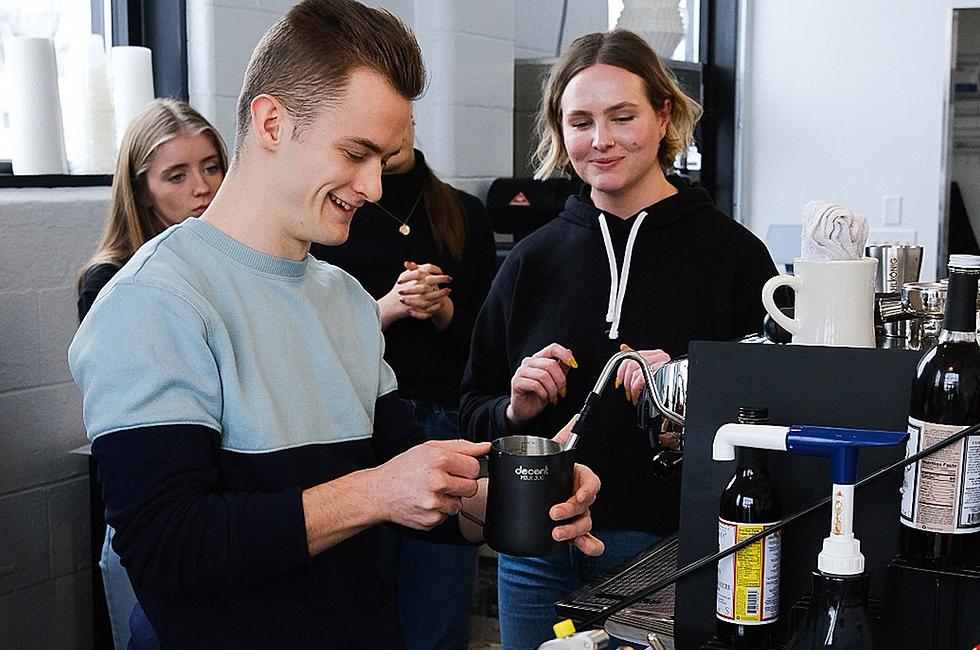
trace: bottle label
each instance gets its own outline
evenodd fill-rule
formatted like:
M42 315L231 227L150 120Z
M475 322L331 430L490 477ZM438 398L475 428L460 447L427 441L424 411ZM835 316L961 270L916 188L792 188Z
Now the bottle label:
M781 546L781 533L777 532L744 548L718 562L716 616L723 621L745 625L761 625L777 620L779 612L779 569ZM734 522L719 518L719 549L724 550L770 527L773 523L750 524Z
M971 436L950 445L905 468L902 490L901 522L909 527L934 533L965 534L980 531L980 437ZM931 423L909 417L907 457L948 437L966 427L962 425L948 425Z

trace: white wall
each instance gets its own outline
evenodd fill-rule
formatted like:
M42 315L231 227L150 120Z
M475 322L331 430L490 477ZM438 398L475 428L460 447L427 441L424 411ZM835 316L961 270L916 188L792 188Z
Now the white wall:
M417 144L436 173L455 186L481 196L485 194L494 177L511 175L512 159L514 26L514 1L492 2L441 0L417 0L415 11L415 29L430 76L429 88L417 103L415 111Z
M68 453L87 442L81 416L81 396L71 379L67 364L67 348L76 328L75 279L78 269L92 255L107 214L108 188L54 190L0 190L0 468L0 647L9 648L91 649L92 639L91 581L94 568L90 563L88 479L87 458Z
M752 0L748 5L741 141L743 149L740 217L762 238L770 224L802 223L802 206L811 199L831 199L867 216L882 239L905 236L903 232L882 232L882 195L902 196L901 229L914 229L917 241L925 247L922 279L935 278L941 210L945 204L943 145L946 138L946 106L951 50L951 7L976 6L980 3L945 0L896 0L889 2L866 0Z
M605 31L608 26L608 9L607 2L595 0L568 0L563 30L561 24L562 2L554 0L543 1L537 0L515 0L514 23L515 58L547 58L557 56L578 36L595 31ZM559 46L559 35L562 41Z

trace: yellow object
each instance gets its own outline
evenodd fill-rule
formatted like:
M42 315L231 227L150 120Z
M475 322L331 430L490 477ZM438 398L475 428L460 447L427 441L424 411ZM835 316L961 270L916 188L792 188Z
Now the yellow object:
M554 624L553 629L558 639L564 638L575 634L575 629L573 621L570 619L566 619Z

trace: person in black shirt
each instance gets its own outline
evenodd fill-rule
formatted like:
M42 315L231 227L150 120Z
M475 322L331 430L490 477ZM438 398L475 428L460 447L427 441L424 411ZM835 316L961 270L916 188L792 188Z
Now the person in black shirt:
M378 302L385 339L385 358L396 374L400 394L409 401L427 439L452 439L460 437L458 421L459 387L468 353L474 320L492 282L496 261L492 231L483 205L478 199L441 181L427 164L422 152L413 148L414 128L408 129L402 150L389 161L382 176L382 200L362 206L352 223L347 241L335 247L312 243L310 254L350 272ZM400 625L408 648L468 648L470 611L476 568L476 548L424 540L391 525L382 532L381 571L397 588Z
M491 439L517 432L532 435L549 430L578 411L608 359L625 344L639 351L654 367L686 351L690 340L732 340L760 329L763 313L760 288L776 271L764 244L738 223L714 208L707 193L665 173L690 142L701 108L685 96L646 41L629 31L589 34L575 40L551 70L542 107L538 178L572 170L587 184L579 195L570 197L560 215L518 243L502 265L475 326L471 353L462 388L461 417L465 432ZM637 426L636 403L644 382L636 362L622 363L616 382L624 392L610 392L590 410L590 434L579 441L576 458L594 468L604 484L592 511L597 535L607 546L602 558L587 558L570 549L546 558L498 557L498 596L502 645L506 648L534 648L551 636L555 602L602 572L608 572L678 528L680 480L660 480L653 473L648 435Z
M203 117L185 102L171 99L157 99L150 103L132 120L123 136L113 179L111 206L105 229L96 252L79 273L77 309L79 322L83 320L102 289L141 245L170 226L190 216L200 216L212 200L227 170L227 159L223 142L217 130ZM107 526L100 565L115 650L125 650L130 638L128 619L136 599L128 577L111 545L114 530Z

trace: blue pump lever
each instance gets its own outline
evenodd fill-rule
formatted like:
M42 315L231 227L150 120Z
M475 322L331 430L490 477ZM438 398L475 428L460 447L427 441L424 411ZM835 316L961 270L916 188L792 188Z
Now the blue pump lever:
M903 431L895 431L841 428L807 425L780 426L772 425L730 423L721 426L716 433L712 449L712 458L722 461L734 459L734 447L742 446L785 451L800 454L830 457L833 483L841 485L853 485L856 480L857 454L860 447L896 445L904 441L908 434Z
M833 484L853 485L856 481L858 451L860 447L883 446L897 445L905 441L908 436L907 432L897 431L841 428L802 425L791 425L786 435L785 443L787 451L798 454L830 457L831 461L831 475Z

